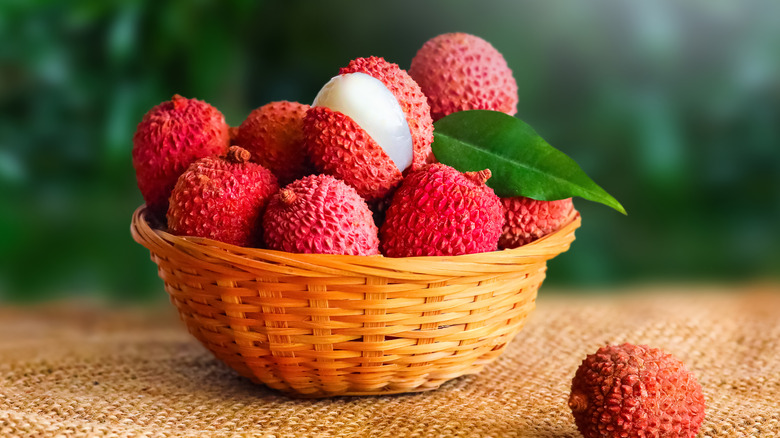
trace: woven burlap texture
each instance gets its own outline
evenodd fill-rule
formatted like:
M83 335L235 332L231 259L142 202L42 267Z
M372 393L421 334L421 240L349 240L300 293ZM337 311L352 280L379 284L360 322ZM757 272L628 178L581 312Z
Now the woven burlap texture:
M113 310L98 306L54 305L0 309L0 436L105 436L414 437L579 437L566 402L571 378L584 356L606 343L643 343L662 348L682 359L701 382L708 405L700 437L780 437L780 287L767 285L733 289L653 288L613 294L555 294L541 291L536 311L503 355L478 375L459 378L432 392L394 396L318 399L294 399L250 382L218 362L188 334L169 307Z

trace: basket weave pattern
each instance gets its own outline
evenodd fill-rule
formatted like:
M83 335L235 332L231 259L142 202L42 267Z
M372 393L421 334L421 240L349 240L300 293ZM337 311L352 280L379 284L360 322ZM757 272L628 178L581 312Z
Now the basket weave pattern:
M433 390L446 381L462 375L476 373L501 354L534 308L537 291L545 276L546 261L567 250L581 221L576 211L563 229L518 249L448 257L387 258L382 256L361 256L302 254L233 246L208 239L175 236L149 226L143 205L133 215L131 229L134 239L149 250L167 292L189 330L214 355L247 378L279 390L303 396L366 395Z

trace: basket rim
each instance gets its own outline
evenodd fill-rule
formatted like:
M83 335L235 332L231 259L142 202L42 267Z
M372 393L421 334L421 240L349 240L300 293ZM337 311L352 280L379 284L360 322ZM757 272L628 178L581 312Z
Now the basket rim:
M430 275L438 272L442 275L459 271L466 273L484 272L484 266L488 264L501 271L511 270L519 263L523 264L546 261L567 250L575 238L574 231L582 224L579 211L573 210L566 222L560 229L530 243L517 248L451 256L423 256L392 258L381 255L300 254L261 248L242 247L202 237L177 236L160 229L153 228L147 219L147 205L143 204L134 211L130 229L134 240L154 253L169 253L174 250L178 253L197 254L197 258L207 257L215 259L231 258L235 262L249 266L257 262L266 267L270 264L279 266L279 273L312 276L311 270L330 275L355 274L357 270L369 275L382 275L389 270L397 274L404 272L410 273L423 271Z

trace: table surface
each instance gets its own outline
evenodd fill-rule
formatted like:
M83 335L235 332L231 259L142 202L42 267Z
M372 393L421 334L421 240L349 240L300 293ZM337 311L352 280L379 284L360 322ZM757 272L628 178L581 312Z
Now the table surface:
M680 358L698 378L704 390L708 410L699 437L780 437L780 284L756 284L729 287L653 286L609 293L541 291L536 310L503 355L477 375L458 378L431 392L391 396L318 399L294 399L248 381L217 361L187 333L168 303L140 309L70 303L0 308L0 436L191 436L486 437L579 437L567 404L569 384L583 357L605 344L628 342L660 347Z

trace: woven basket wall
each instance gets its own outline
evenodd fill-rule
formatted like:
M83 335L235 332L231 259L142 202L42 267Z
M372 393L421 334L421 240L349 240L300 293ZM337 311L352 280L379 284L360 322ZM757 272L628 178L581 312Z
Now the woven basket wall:
M581 221L576 211L563 229L525 246L511 250L447 257L386 258L382 256L355 256L300 254L240 247L200 238L181 238L149 226L143 205L133 215L131 229L134 239L149 250L172 301L189 330L212 353L243 376L276 389L301 396L366 395L433 390L446 381L462 375L476 373L502 353L534 308L537 291L545 277L546 261L567 250Z

